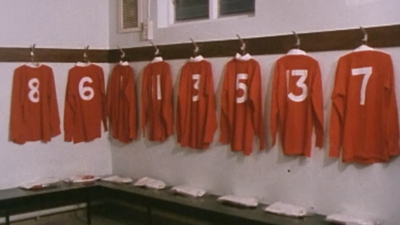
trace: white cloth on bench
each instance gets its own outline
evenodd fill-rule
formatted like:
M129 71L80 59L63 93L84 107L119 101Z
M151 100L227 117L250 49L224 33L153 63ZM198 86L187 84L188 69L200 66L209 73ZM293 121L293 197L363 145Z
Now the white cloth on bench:
M134 184L134 186L145 187L153 189L164 189L166 186L166 184L162 181L154 179L148 177L144 177L140 179Z
M103 181L114 183L122 184L127 183L131 183L132 181L132 179L128 177L121 177L117 175L112 175L114 176L110 176L108 177L102 178L102 182Z
M231 195L225 195L218 198L219 203L220 202L224 202L236 205L250 207L257 207L258 203L258 201L254 198L250 197L246 197Z
M290 216L301 217L305 216L307 213L307 212L306 208L294 205L284 203L280 202L276 202L268 206L264 209L264 211L272 213Z
M347 225L374 225L374 222L368 220L357 218L342 214L331 214L326 217L326 220L329 221L343 223Z
M195 187L193 187L185 185L179 185L181 186L176 186L171 189L176 193L192 197L201 197L205 195L206 191L203 189Z

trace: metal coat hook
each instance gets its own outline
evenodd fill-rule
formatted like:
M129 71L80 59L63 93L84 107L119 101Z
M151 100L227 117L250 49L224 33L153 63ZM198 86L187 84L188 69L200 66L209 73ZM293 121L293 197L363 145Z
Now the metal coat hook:
M193 55L196 56L199 54L200 49L196 42L191 38L190 39L192 42L195 48L194 47Z
M195 47L194 49L194 53L198 53L200 49L199 48L196 42L191 38L190 39Z
M150 42L155 49L155 51L154 55L156 56L160 55L160 51L158 47L152 42L154 41L150 41Z
M240 49L242 52L243 54L246 50L246 44L241 37L237 34L236 34L241 43L241 45Z
M366 45L368 41L368 34L365 29L361 26L360 27L360 28L362 31L364 35L363 39L362 40L362 44Z
M85 50L83 55L85 63L86 62L88 62L88 53L89 45L85 47Z
M31 61L34 62L35 60L35 52L34 54L36 44L33 44L31 47L30 51Z
M120 58L123 59L125 58L126 54L121 48L118 44L118 47L121 53Z
M295 36L296 42L295 41L295 46L296 48L300 48L300 46L301 42L299 37L295 31L292 31L294 36Z

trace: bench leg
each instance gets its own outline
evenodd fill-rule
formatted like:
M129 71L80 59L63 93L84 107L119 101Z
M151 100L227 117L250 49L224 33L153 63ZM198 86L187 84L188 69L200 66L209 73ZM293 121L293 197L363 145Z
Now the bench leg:
M7 210L5 210L5 224L8 225L10 224L10 218L9 211Z
M88 196L87 203L87 216L86 214L87 218L87 224L91 225L89 224L91 224L91 203L90 196Z
M148 225L152 225L153 224L152 221L152 213L151 208L148 204L147 208L148 220Z

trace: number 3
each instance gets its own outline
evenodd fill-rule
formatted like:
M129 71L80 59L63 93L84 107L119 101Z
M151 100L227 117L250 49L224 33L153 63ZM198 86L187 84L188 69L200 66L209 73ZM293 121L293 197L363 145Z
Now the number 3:
M79 92L80 96L83 100L90 101L94 96L94 92L93 88L89 87L84 87L84 82L93 83L93 80L89 77L84 77L80 80L79 85ZM89 92L89 94L87 95L84 93Z
M291 92L288 95L289 99L290 99L295 102L301 102L305 100L307 98L308 94L308 88L306 84L304 83L306 80L308 76L308 71L306 70L292 70L290 73L290 70L287 70L286 73L287 77L287 81L288 89L289 91L289 76L300 76L299 80L296 82L296 86L302 89L302 93L300 95L296 95Z
M352 69L352 76L365 75L363 79L360 94L360 105L365 105L366 92L366 88L369 80L372 74L372 67L361 67L363 68L358 68Z

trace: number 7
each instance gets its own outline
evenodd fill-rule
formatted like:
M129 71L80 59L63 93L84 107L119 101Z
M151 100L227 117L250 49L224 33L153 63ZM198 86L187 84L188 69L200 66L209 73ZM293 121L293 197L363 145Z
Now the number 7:
M360 97L360 105L365 105L366 92L366 88L369 80L372 74L372 67L361 67L363 68L358 68L352 69L352 76L365 75L363 79L361 88Z

